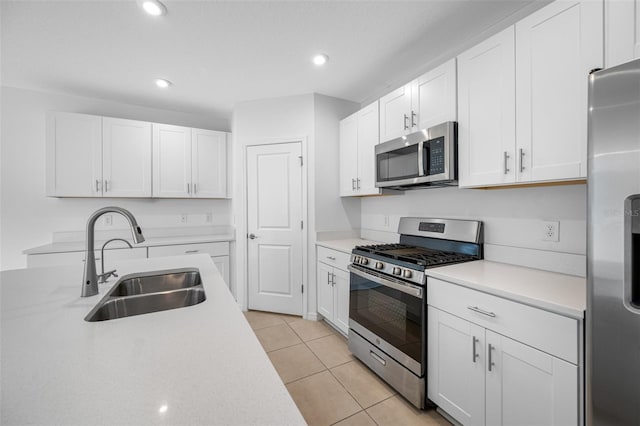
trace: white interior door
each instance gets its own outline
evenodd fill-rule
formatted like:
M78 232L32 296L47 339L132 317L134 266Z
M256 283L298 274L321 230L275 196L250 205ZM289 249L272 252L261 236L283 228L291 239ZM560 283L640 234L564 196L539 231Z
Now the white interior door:
M247 147L247 168L248 264L248 308L252 309L302 315L302 290L303 278L302 189L301 142L287 143Z

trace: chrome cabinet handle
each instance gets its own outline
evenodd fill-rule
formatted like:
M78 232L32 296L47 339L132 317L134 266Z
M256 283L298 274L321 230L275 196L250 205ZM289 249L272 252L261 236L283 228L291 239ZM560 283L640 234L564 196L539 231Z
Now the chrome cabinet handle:
M479 341L479 339L474 336L472 336L472 359L473 363L476 363L476 361L479 356L479 354L477 354L476 347L476 345Z
M108 180L104 180L104 192L108 192Z
M355 187L355 179L352 179L352 190L356 191L354 190L356 189Z
M495 364L492 360L492 352L495 348L493 345L489 344L488 347L488 371L491 372L493 366L494 368Z
M474 306L468 306L467 309L471 310L478 313L494 318L496 317L496 314L493 312L488 311L478 308L480 307Z
M372 351L370 349L370 356L384 366L386 366L386 360L385 360L381 357Z
M196 194L197 192L197 185L195 182L193 185L193 193Z
M523 158L525 155L524 151L521 147L519 150L520 171L521 173L524 172L525 168L523 161Z
M509 174L507 173L511 170L508 167L508 160L510 157L507 151L505 151L504 154L504 174Z
M336 258L331 256L326 256L327 259L334 261L336 260Z
M190 183L187 183L187 193L190 194L191 192Z
M356 189L359 190L360 190L360 180L358 177L356 180Z
M408 124L407 123L407 122L409 118L407 115L408 114L403 114L404 120L404 130L408 130L409 128Z
M335 286L335 274L333 273L331 273L331 282L332 286Z
M96 192L100 192L100 180L97 180L96 178Z
M201 250L195 249L193 250L189 250L185 251L185 254L188 254L197 253Z
M413 127L417 126L417 124L414 120L417 116L417 115L412 109L411 114L411 126Z

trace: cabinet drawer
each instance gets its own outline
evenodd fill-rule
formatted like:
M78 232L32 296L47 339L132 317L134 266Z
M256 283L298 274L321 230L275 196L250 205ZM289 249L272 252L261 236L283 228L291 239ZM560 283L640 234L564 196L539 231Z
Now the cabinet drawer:
M574 364L578 364L579 354L579 324L577 320L478 291L470 289L433 278L428 278L427 289L427 304L432 306L536 348Z
M211 256L225 256L229 254L229 242L216 242L214 243L201 243L148 247L148 254L149 258L155 257L174 256L194 254L208 254Z
M347 267L350 263L350 254L335 250L320 246L317 246L317 260L329 265L336 267L345 271L347 271Z

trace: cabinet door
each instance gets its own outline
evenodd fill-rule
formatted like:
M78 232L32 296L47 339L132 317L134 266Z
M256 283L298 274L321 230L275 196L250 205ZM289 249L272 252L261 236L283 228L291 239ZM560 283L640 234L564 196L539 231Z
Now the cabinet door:
M515 141L515 53L514 28L510 27L458 56L458 98L459 172L460 186L479 186L509 183L515 181L515 165L514 161Z
M412 130L411 125L411 84L407 84L386 95L379 100L380 116L380 142L384 142L399 137L408 133Z
M484 425L485 415L485 372L484 367L485 363L484 344L485 329L472 323L429 306L428 311L428 348L427 361L428 365L427 384L428 398L439 406L455 419L466 426L473 425Z
M191 129L192 145L192 196L198 198L222 198L226 197L226 188L227 184L226 179L226 132L197 129Z
M153 124L153 197L182 198L191 197L191 129L183 127L161 124Z
M103 135L102 151L103 195L113 197L151 197L151 123L129 120L104 117L102 129Z
M415 80L413 85L412 106L412 111L417 112L417 130L421 129L425 129L444 122L457 120L456 66L455 58L428 72Z
M348 272L337 269L333 269L334 277L334 293L335 301L334 305L335 309L334 312L335 314L334 323L343 333L348 334L349 326L349 284L350 276Z
M325 263L317 262L317 284L318 312L329 321L334 322L334 299L332 279L333 268L324 264Z
M339 166L340 164L340 196L348 196L357 195L356 185L356 181L358 174L358 118L358 114L356 113L340 121L339 129L340 149Z
M102 117L80 114L56 112L47 115L47 196L98 197L102 196Z
M229 272L229 256L221 256L217 257L212 257L213 262L218 269L228 287L230 287Z
M381 191L375 186L376 174L375 147L379 141L379 105L377 101L360 110L357 114L358 120L357 129L358 138L357 161L357 168L358 172L356 186L358 195L377 195Z
M487 353L486 398L486 424L493 425L578 425L578 367L521 343L488 330L486 331Z
M601 2L586 0L577 2L557 1L534 13L516 24L516 94L517 162L517 181L538 181L585 178L587 161L587 92L589 71L602 66L603 49L602 6Z
M635 59L640 58L640 0L605 0L605 67L612 67Z

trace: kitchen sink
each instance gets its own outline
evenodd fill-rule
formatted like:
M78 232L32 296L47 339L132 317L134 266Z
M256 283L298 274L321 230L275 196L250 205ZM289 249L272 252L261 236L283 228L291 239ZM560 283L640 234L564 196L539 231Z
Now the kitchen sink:
M201 279L198 271L190 269L171 273L164 273L156 275L142 275L138 276L132 275L128 276L129 278L124 277L109 293L113 296L127 296L168 291L189 288L201 285Z
M122 277L107 293L89 313L85 318L85 321L92 322L102 321L191 306L201 303L207 300L198 269L181 269L177 270L151 272L143 274L133 274Z

